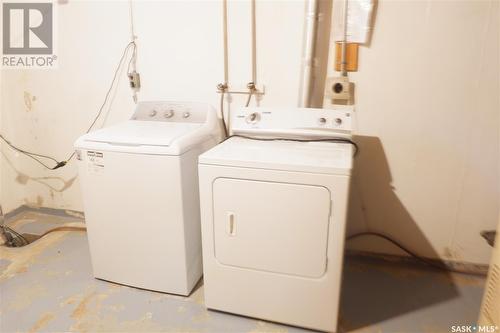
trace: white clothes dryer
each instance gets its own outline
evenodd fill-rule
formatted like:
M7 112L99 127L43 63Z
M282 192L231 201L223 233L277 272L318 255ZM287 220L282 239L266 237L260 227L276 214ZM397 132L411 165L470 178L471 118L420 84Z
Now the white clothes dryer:
M199 162L205 301L207 308L334 333L337 326L349 184L354 146L350 144L353 110L351 106L343 106L333 110L319 109L294 109L242 108L231 117L232 137L201 155Z

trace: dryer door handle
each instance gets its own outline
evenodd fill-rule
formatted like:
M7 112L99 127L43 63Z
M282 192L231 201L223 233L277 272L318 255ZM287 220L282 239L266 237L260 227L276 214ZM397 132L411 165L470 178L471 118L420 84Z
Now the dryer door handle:
M235 236L236 234L235 217L233 212L227 212L226 216L227 218L227 230L226 230L229 236Z

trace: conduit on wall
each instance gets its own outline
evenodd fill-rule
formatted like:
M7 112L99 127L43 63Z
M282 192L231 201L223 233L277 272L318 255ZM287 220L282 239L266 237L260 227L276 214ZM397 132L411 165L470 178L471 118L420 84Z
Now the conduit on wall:
M314 54L317 27L318 7L318 0L309 0L307 4L306 21L305 37L304 52L302 70L301 94L299 103L299 107L310 107L312 82L313 78Z

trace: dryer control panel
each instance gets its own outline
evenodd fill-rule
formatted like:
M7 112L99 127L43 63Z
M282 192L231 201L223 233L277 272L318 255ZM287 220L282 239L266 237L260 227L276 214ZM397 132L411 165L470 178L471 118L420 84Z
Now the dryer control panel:
M233 113L231 120L231 134L298 136L350 136L353 129L354 106L336 106L335 109L293 108L242 108Z
M208 110L207 104L200 103L186 102L154 101L139 102L130 120L150 121L173 122L179 123L177 122L201 123L205 122Z

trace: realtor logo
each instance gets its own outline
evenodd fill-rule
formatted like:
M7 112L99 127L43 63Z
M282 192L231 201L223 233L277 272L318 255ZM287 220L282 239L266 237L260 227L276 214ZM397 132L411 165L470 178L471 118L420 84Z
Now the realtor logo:
M3 68L9 67L18 68L41 68L54 67L54 61L57 57L54 54L54 7L52 2L34 2L30 3L18 2L4 2L2 5L2 44L3 48L2 63Z

